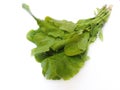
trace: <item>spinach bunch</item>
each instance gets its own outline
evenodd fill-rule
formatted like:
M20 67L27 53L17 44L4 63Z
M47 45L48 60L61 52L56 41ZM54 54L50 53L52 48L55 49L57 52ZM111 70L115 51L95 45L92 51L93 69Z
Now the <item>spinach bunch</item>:
M29 31L27 35L27 39L35 44L36 44L36 48L32 49L32 53L37 61L41 63L42 68L42 72L44 76L48 79L59 80L57 79L61 79L68 80L69 79L79 72L80 68L84 65L85 62L88 58L87 53L89 45L95 41L98 36L99 35L102 40L102 28L106 22L111 12L111 5L110 7L104 6L100 9L97 9L97 12L95 16L91 18L78 20L76 23L70 22L72 21L62 20L57 20L52 18L48 16L43 20L39 19L32 14L28 5L24 4L23 3L23 8L28 11L28 12L36 21L39 27L37 30L33 30Z

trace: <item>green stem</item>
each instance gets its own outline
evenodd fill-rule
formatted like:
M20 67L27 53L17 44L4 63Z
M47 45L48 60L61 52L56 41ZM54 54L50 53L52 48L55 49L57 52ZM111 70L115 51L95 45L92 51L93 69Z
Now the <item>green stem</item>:
M40 25L42 20L39 19L34 16L31 11L28 5L26 4L22 4L22 8L26 10L36 21L38 25Z

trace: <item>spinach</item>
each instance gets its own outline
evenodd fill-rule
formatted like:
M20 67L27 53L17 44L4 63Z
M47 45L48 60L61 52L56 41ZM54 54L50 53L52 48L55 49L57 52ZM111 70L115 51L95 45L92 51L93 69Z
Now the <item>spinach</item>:
M79 71L85 63L85 62L88 58L87 54L88 50L90 44L94 42L99 35L100 39L104 38L103 37L102 33L102 29L107 20L110 15L112 6L107 7L106 5L101 8L102 9L97 9L97 12L95 16L91 18L78 20L76 23L71 22L73 21L61 20L57 20L48 16L43 20L39 19L32 14L28 5L24 4L23 3L23 8L35 19L39 27L37 30L33 30L29 31L27 35L27 39L35 44L36 44L37 47L33 49L32 50L32 54L39 63L41 63L42 68L42 72L44 76L48 79L59 80L57 79L62 79L67 80L71 78L79 72Z

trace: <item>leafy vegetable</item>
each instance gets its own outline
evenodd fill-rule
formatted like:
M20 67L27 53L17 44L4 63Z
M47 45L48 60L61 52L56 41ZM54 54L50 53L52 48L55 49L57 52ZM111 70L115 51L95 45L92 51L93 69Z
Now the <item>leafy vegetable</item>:
M49 16L45 17L45 20L41 20L34 16L30 10L29 6L25 4L23 4L23 8L28 11L28 12L36 21L39 27L37 30L33 30L29 31L27 35L27 39L35 44L36 44L37 47L33 49L32 50L32 54L35 57L36 61L40 62L42 67L42 72L44 76L48 79L59 80L57 79L61 79L68 80L69 79L79 72L79 71L84 64L87 59L88 59L87 52L90 44L94 42L98 36L98 34L101 40L102 40L103 37L102 32L102 28L106 22L111 12L111 6L107 7L108 6L104 6L100 9L97 9L97 12L95 12L95 17L91 18L78 20L78 22L74 23L70 21L64 20L57 20L50 17Z
M87 59L85 55L85 54L80 55L76 56L74 56L70 57L66 55L62 52L63 53L59 53L54 55L50 57L45 59L41 64L42 64L43 71L43 75L48 79L60 79L61 77L65 80L69 79L75 75L77 72L78 74L79 69L83 66L86 59ZM60 58L61 57L63 58Z

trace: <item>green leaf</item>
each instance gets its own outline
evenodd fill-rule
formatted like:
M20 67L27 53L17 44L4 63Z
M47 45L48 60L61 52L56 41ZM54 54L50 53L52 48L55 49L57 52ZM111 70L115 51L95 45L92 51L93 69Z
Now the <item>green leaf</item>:
M55 51L57 51L62 48L69 42L70 42L70 39L56 39L54 43L51 48Z
M77 55L82 53L87 49L88 45L89 33L85 32L87 33L85 33L81 35L77 35L71 39L71 42L65 45L64 50L65 54L69 56L72 56Z
M33 49L32 51L32 55L33 55L44 52L49 51L50 47L54 44L55 39L49 36L48 36L45 34L41 32L37 33L36 33L33 38L34 43L39 47Z
M64 32L58 29L53 31L48 32L48 35L52 36L56 38L58 37L62 38L64 36Z
M99 32L99 37L102 42L103 40L103 34L101 29Z
M54 44L53 44L51 48L53 49L51 50L57 51L62 48L63 48L67 41L67 40L56 39Z
M90 37L88 32L86 32L82 34L79 42L78 43L78 48L83 51L85 51L86 50L88 46L88 42L89 38Z
M46 21L52 25L56 26L57 27L61 30L68 32L73 32L75 27L75 24L73 22L64 20L56 20L48 16L45 18L45 22Z
M40 54L35 54L35 56L34 56L37 62L41 62L46 58L50 56L46 53L38 53Z
M30 30L27 34L27 39L32 42L34 42L33 39L34 35L36 34L35 30Z
M52 50L50 48L49 51L40 53L34 55L37 62L41 62L47 58L54 55L55 54L57 53Z
M63 53L58 53L60 54L56 54L48 58L47 58L41 62L42 67L43 71L42 71L44 76L48 79L56 79L54 80L58 79L62 79L61 78L65 80L68 80L69 79L79 72L80 68L84 65L84 63L87 59L86 53L85 53L80 56L73 56L71 57L67 56Z
M55 51L57 51L61 49L62 47L63 49L65 45L72 41L73 41L74 38L73 38L75 35L75 33L73 32L69 33L64 33L64 37L63 35L62 40L61 38L57 38L55 39L55 43L53 44L51 48ZM72 39L71 40L71 38L72 38Z
M28 12L31 14L31 12L29 6L27 4L23 3L22 5L22 9L23 8Z
M40 27L41 31L48 35L56 38L57 37L58 37L62 38L64 35L64 31L61 30L57 28L49 23L45 21L43 21L40 23Z

